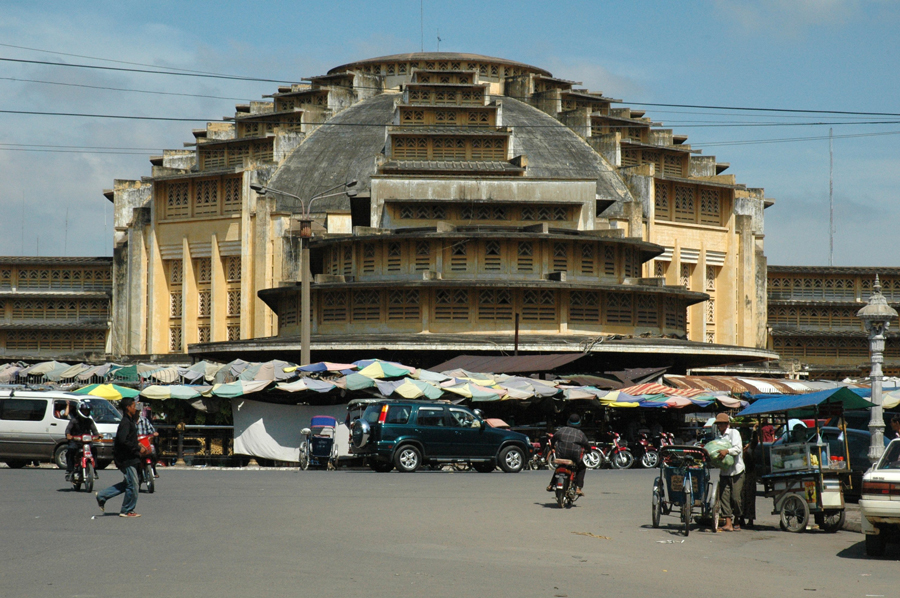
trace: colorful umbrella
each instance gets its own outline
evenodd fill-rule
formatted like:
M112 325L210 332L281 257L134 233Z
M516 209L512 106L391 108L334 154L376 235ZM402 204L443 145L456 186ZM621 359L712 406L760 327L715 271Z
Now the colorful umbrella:
M316 372L333 371L352 370L356 370L357 366L353 364L348 364L328 362L318 362L316 363L300 366L296 369L305 372Z
M312 378L305 377L293 382L287 383L283 382L276 385L276 389L288 392L300 392L309 390L322 393L328 392L337 386L333 383Z
M139 396L140 392L134 389L128 388L113 384L92 384L73 391L77 394L82 394L100 397L114 402L126 397L133 398Z
M363 376L371 378L393 378L407 376L411 373L409 369L404 367L399 367L388 362L374 361L372 363L362 368L358 373Z
M415 399L423 396L429 399L440 399L443 395L443 391L425 381L407 378L393 391L407 399Z
M497 391L470 382L466 382L461 384L450 386L442 386L442 390L469 398L473 401L495 401L500 400L501 396Z
M270 380L254 381L239 380L232 383L215 385L212 390L212 395L224 398L234 398L260 391L266 388L271 382Z

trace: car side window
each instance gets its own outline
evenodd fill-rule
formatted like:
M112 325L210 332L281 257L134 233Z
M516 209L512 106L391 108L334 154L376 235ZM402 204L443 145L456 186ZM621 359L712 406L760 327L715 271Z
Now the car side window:
M393 405L388 408L386 416L385 423L390 424L407 424L410 417L411 409L409 406Z
M878 466L877 469L881 470L890 469L900 469L900 443L895 442L890 444Z
M68 401L62 400L55 400L54 403L53 414L54 412L54 418L62 420L68 420L72 411L74 407L70 405Z
M443 408L437 407L419 407L417 415L417 424L424 426L445 426Z
M0 401L0 419L6 420L25 421L42 421L47 408L48 401L43 399L18 399L13 398Z
M477 427L477 421L474 415L464 410L449 408L450 417L449 420L450 426L455 427L470 428Z

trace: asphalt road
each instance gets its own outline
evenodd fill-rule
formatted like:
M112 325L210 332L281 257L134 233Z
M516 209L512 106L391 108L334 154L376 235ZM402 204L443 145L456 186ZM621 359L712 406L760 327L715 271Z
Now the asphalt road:
M493 474L433 472L379 474L367 471L205 470L162 470L156 494L141 493L136 510L144 516L132 520L116 517L121 499L111 500L103 517L90 494L72 492L60 471L46 468L13 470L0 467L0 597L213 596L217 597L290 596L502 596L521 597L672 596L677 597L770 596L898 596L900 546L890 546L886 560L865 558L862 535L854 532L792 534L779 531L768 500L758 498L758 511L763 514L760 530L713 534L696 529L686 538L676 531L677 518L665 516L660 530L650 526L650 492L654 471L588 471L585 497L569 510L558 509L544 490L550 472ZM116 470L102 471L99 489L122 478Z

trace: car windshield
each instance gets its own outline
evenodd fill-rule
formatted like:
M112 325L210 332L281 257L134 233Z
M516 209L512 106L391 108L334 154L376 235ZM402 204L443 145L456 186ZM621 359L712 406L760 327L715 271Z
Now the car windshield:
M121 420L121 415L117 409L106 399L98 398L92 398L88 399L81 399L81 402L90 405L91 409L91 417L96 423L103 424L118 424Z
M900 470L900 442L894 440L887 448L877 466L876 469L881 470Z

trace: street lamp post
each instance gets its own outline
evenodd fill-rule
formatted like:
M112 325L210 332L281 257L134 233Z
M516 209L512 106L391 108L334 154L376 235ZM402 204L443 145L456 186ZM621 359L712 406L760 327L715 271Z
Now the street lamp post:
M886 334L892 320L898 317L897 311L890 307L881 292L881 286L877 273L874 290L866 306L857 312L857 317L863 320L868 337L872 365L870 374L872 391L871 396L872 405L869 426L871 437L868 457L873 464L881 457L884 449L883 433L884 427L882 401L882 366Z
M312 219L310 212L313 202L318 199L346 194L351 197L356 196L356 179L346 183L342 183L313 196L307 201L300 197L288 192L267 187L263 185L251 184L250 186L258 195L265 195L270 192L287 196L299 200L301 210L299 214L301 254L301 359L302 365L307 365L311 362L310 353L310 280L309 239L312 235L311 229ZM331 193L340 188L344 188L342 192Z

